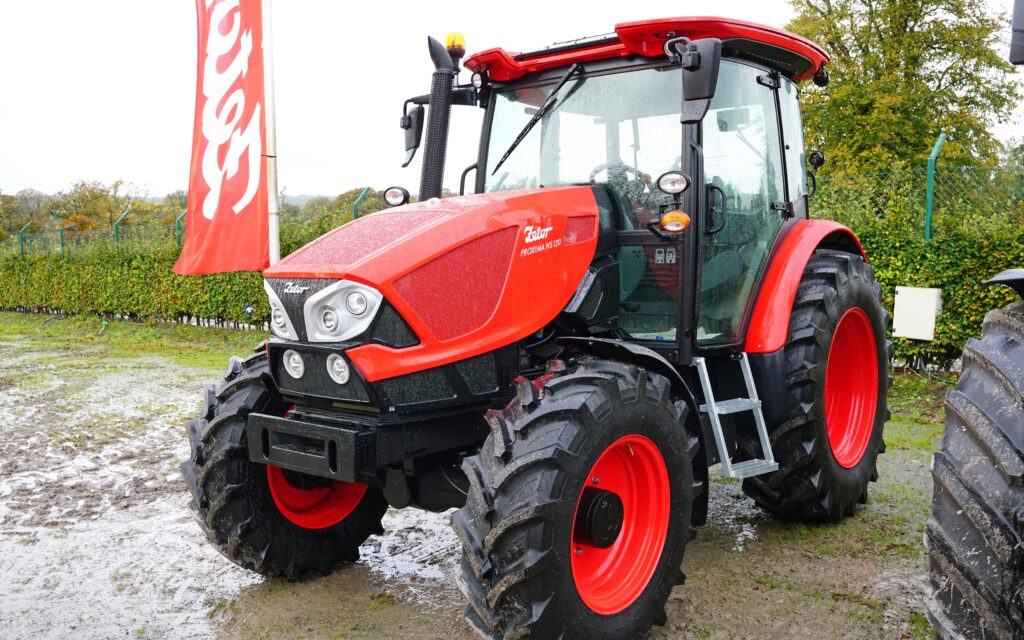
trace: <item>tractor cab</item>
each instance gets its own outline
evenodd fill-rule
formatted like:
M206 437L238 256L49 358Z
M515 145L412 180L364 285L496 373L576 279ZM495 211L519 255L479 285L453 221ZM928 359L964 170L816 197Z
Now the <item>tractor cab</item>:
M593 187L602 206L601 228L607 260L617 263L617 270L602 269L606 290L619 298L612 318L599 318L591 328L610 328L622 339L647 343L685 365L696 349L742 347L757 288L769 255L788 222L807 217L807 168L796 81L810 76L824 84L826 57L816 46L796 36L743 22L700 18L680 18L618 25L615 34L573 42L530 53L510 54L499 48L472 55L464 65L473 72L473 85L455 89L453 103L475 103L487 110L477 164L475 192L489 193L572 185ZM672 212L673 230L665 230L662 217ZM714 43L700 52L695 42ZM474 101L465 100L466 90L474 90Z

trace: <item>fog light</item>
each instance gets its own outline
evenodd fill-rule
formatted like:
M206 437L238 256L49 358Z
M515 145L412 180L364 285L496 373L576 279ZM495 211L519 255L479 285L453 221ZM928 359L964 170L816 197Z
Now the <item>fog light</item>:
M324 329L330 332L334 332L338 326L338 316L336 311L331 307L327 307L322 311L321 320Z
M344 359L339 354L330 354L327 359L327 371L332 380L341 385L346 384L350 377L350 370Z
M302 357L298 353L290 349L284 352L283 357L283 364L286 372L293 378L298 379L302 377L304 373L304 363Z
M354 292L348 295L346 299L346 307L351 314L358 316L363 314L366 310L368 305L366 297L362 293Z
M272 320L273 324L283 329L286 325L286 321L284 313L281 309L274 305L272 312Z

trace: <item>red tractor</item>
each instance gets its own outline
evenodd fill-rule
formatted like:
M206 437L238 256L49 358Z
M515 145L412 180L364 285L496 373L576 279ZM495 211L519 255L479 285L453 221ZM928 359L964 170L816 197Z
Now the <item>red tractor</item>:
M808 203L821 153L805 154L797 82L827 83L826 53L804 38L776 29L725 18L676 18L619 24L614 33L517 55L496 48L465 59L473 83L456 84L464 51L460 37L428 44L436 68L430 94L406 100L402 120L409 163L427 130L418 203L397 187L386 194L395 208L347 223L292 254L264 272L274 335L246 360L233 359L224 382L207 388L205 414L187 425L193 455L182 465L202 527L224 555L245 568L294 578L357 559L360 544L377 533L386 507L449 510L464 551L456 580L469 601L465 619L484 636L496 638L632 638L665 621L664 604L682 574L683 549L707 518L709 470L743 480L743 488L763 509L793 520L836 520L854 514L876 476L888 389L886 324L879 288L855 235L835 222L808 219ZM483 107L485 116L475 173L475 194L440 199L451 106Z

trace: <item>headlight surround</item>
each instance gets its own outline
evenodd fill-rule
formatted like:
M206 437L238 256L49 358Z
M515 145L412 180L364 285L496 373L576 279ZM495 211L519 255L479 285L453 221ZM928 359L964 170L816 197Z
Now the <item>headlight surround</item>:
M345 280L340 280L309 297L304 304L304 314L308 341L313 342L340 342L354 338L367 330L370 326L383 301L383 296L374 289L365 285ZM328 318L336 318L337 322L332 325Z
M295 330L291 320L283 304L277 295L267 282L264 280L264 288L269 300L271 312L270 313L270 327L272 332L278 337L290 340L298 340L298 336Z

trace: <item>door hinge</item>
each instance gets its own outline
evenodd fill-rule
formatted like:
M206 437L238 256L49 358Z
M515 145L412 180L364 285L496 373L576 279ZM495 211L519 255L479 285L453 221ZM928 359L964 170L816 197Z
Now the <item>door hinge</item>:
M778 72L773 71L756 77L758 83L771 89L777 89L781 87L781 83L780 76Z
M771 206L772 210L778 211L783 214L787 217L792 217L794 214L794 208L792 203L787 201L778 201L772 203Z

